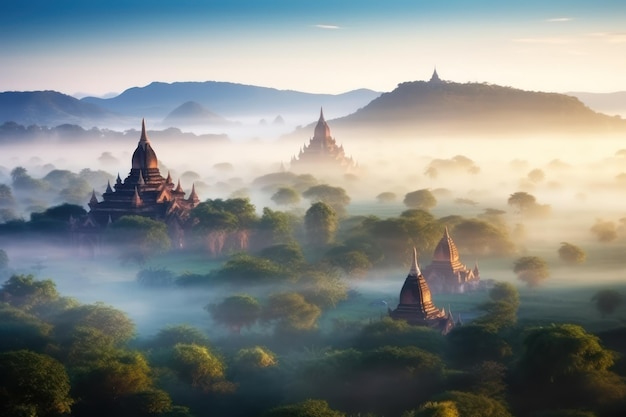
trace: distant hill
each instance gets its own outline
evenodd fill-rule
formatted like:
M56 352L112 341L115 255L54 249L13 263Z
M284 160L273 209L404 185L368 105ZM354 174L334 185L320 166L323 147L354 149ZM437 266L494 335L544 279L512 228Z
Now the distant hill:
M136 87L128 89L116 97L106 98L84 97L81 101L94 104L113 112L140 117L163 119L175 108L186 102L192 101L224 117L234 119L247 116L262 117L274 117L278 113L287 119L293 114L311 114L313 118L322 106L330 113L351 114L381 94L371 90L361 89L335 95L329 94L316 94L224 82L207 81L205 82L178 82L170 83L154 82L144 87Z
M588 106L596 111L609 115L621 115L621 117L626 119L626 91L620 91L622 92L604 93L572 92L568 92L567 94L576 97Z
M463 135L475 134L484 135L490 134L501 135L539 133L572 134L585 133L626 133L626 121L592 111L575 97L562 94L527 91L483 83L466 83L416 81L401 83L390 93L385 93L354 113L330 122L331 128L338 131L348 129L353 132L358 129L365 133L382 137L420 134ZM312 129L311 125L305 129Z
M62 124L74 124L91 127L105 123L113 123L120 122L123 118L119 115L104 109L94 104L82 101L68 95L53 91L35 91L31 92L0 92L0 123L11 121L28 126L29 125L56 126Z
M235 123L210 111L197 102L192 101L188 101L170 112L161 123L166 126L174 126L181 128L196 126L219 125L227 125Z

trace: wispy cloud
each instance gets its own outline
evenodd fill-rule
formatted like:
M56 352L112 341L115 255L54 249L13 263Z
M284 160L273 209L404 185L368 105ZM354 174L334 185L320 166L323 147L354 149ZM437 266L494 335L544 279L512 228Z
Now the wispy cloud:
M548 44L560 45L565 44L571 43L571 39L566 38L552 37L545 37L541 38L521 38L513 39L513 42L520 43Z
M626 43L626 32L599 32L597 33L593 33L589 34L590 36L601 39L603 41L610 43Z
M566 17L559 17L557 18L550 18L545 20L548 22L566 22L574 20L572 19L574 18Z
M336 25L320 24L316 24L312 26L320 29L331 30L333 30L340 29L341 27Z

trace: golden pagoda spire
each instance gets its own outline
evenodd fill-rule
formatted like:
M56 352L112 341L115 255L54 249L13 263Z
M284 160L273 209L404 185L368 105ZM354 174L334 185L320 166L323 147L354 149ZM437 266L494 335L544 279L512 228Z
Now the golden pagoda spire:
M411 268L409 272L409 276L416 276L416 277L421 275L421 272L418 265L417 251L415 247L413 249L413 260Z
M145 118L142 118L142 128L140 140L140 143L144 143L149 142L149 140L146 133L145 120Z

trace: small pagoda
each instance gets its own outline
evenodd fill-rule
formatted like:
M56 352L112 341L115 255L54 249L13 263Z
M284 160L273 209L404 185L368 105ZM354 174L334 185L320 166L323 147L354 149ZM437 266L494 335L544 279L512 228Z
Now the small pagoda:
M480 283L480 273L477 263L472 270L461 262L457 248L446 226L443 236L435 248L431 264L425 267L423 271L424 276L434 294L445 293L461 293L477 289Z
M392 319L397 320L406 320L410 325L426 326L441 331L442 334L447 334L454 326L454 321L450 313L446 313L445 309L439 309L433 304L431 292L427 283L419 268L417 258L417 252L414 247L413 260L412 265L400 292L399 303L395 310L389 309L389 314Z
M300 150L298 156L292 157L290 166L293 171L303 172L322 171L328 173L346 173L355 171L357 166L352 157L346 157L343 146L337 144L335 139L331 135L330 128L324 118L323 109L320 109L320 116L314 131L313 137L309 141L309 145L305 144Z

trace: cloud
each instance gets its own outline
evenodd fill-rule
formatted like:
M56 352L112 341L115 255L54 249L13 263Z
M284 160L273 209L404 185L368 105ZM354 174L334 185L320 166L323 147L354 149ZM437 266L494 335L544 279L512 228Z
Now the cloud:
M335 25L321 24L316 24L312 26L320 29L331 30L340 29L340 26Z
M591 33L590 36L597 38L604 41L608 43L626 43L626 32L601 32L597 33Z
M552 18L545 20L548 22L566 22L574 20L572 19L574 18L566 17L559 17L557 18Z
M513 39L513 42L520 43L548 44L559 45L571 43L571 40L566 38L552 37L547 37L545 38L521 38Z

